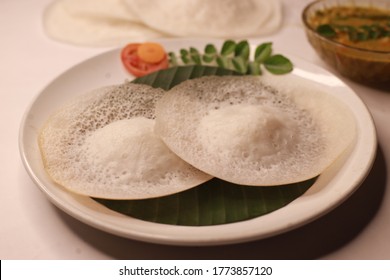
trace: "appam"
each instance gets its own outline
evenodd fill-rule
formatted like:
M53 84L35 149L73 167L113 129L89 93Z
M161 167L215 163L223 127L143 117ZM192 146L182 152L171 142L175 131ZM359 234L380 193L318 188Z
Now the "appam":
M157 100L163 95L163 90L144 85L139 85L127 82L123 84L97 89L78 98L66 105L48 119L39 135L39 145L45 169L52 179L58 184L75 193L98 198L113 199L141 199L162 196L182 191L196 186L210 179L212 177L196 169L181 159L168 148L154 132L155 105Z
M176 0L151 0L147 1L139 0L125 0L125 2L131 10L137 14L144 24L162 32L175 36L211 37L226 38L238 38L251 37L268 34L278 29L281 23L282 14L281 5L279 0L267 1L269 0L215 0L211 1L207 0L188 0L184 1Z
M140 21L135 13L124 4L122 0L58 0L52 2L45 10L43 17L43 26L46 33L52 39L72 44L92 46L108 46L124 44L131 39L143 40L147 38L154 38L166 36L164 34L147 26Z
M288 184L306 180L317 176L335 161L353 142L356 133L354 117L345 105L336 98L318 89L314 85L291 75L276 76L268 74L261 76L226 76L222 77L212 76L189 80L174 87L157 102L155 131L172 151L189 163L199 169L218 178L241 185L268 186Z

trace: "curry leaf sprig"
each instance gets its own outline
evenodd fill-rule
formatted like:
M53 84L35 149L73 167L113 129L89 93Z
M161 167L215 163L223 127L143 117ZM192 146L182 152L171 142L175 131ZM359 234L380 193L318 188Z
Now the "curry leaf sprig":
M355 42L361 41L374 40L386 37L390 37L390 20L387 24L382 26L378 24L363 25L356 27L348 25L325 24L317 26L317 32L321 35L328 38L336 38L339 34L343 33L347 34L349 40Z
M233 70L243 74L261 75L264 68L272 74L285 74L291 72L293 68L293 65L289 59L280 54L273 54L272 46L272 42L268 42L258 45L255 50L252 60L249 42L245 40L238 42L231 40L226 40L223 44L219 52L214 44L207 44L204 49L203 53L191 46L189 49L181 49L179 54L172 52L169 53L169 61L171 66L196 64L201 65L205 65L218 66L222 68Z

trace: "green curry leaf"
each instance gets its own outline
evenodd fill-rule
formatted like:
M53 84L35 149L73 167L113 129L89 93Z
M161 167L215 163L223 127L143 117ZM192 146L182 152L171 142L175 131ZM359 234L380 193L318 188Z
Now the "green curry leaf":
M270 42L266 43L264 43L258 46L255 51L255 61L259 63L263 63L267 58L269 58L272 52L272 43Z
M233 40L228 40L224 42L222 46L221 53L222 56L227 56L234 53L235 52L236 44Z
M324 25L319 25L316 30L319 34L323 36L328 38L332 38L336 36L337 34L336 30L330 25L328 24L322 24Z
M249 59L250 51L250 47L248 41L245 40L240 42L236 45L235 52L235 57L240 57L247 61Z
M277 75L284 74L291 72L293 68L293 66L289 59L288 59L282 55L278 54L270 57L265 60L264 63L265 68L270 72Z
M214 44L206 44L203 54L194 47L190 47L189 50L181 49L179 56L169 53L169 60L170 66L177 66L181 64L188 65L196 64L201 65L218 66L223 68L237 71L244 74L261 75L262 73L262 66L264 65L265 69L274 74L283 74L292 71L293 65L285 56L283 63L277 61L277 65L273 65L275 57L271 59L272 53L272 42L263 43L256 47L252 60L251 58L251 50L249 42L247 40L243 40L237 43L232 40L226 40L222 45L220 52L217 49Z

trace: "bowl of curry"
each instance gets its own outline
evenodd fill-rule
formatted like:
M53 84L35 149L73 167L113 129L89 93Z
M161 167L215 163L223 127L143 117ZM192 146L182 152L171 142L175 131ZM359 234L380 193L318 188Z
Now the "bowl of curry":
M390 83L390 0L320 0L311 3L305 8L302 14L302 19L305 26L306 34L309 42L323 60L334 68L342 75L358 82L367 83Z

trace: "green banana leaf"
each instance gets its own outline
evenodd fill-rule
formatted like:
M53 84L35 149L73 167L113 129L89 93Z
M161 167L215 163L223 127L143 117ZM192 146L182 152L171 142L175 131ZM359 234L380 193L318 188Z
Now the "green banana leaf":
M176 85L186 80L191 79L198 78L203 76L218 75L216 76L233 75L243 75L230 69L209 66L197 65L192 65L188 66L178 66L169 68L165 70L158 71L142 77L136 79L131 82L141 84L146 84L157 88L161 88L165 90L169 90Z
M119 200L95 199L96 201L117 212L139 219L157 223L187 226L204 226L230 223L242 221L261 216L281 208L285 206L306 192L315 182L316 178L297 183L270 187L246 186L238 185L221 180L217 178L213 179L194 188L172 195L157 198L137 200ZM146 84L168 90L183 81L207 75L241 75L236 72L222 68L198 65L180 66L156 72L134 80L134 83Z
M271 212L283 207L304 193L315 182L316 178L294 184L279 186L267 187L245 186L237 185L215 178L194 188L175 194L158 198L138 200L116 200L94 199L112 210L146 221L167 224L189 226L201 226L231 223L251 219Z

